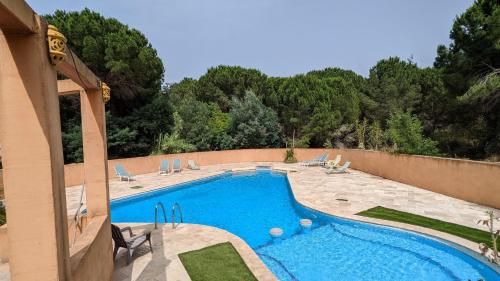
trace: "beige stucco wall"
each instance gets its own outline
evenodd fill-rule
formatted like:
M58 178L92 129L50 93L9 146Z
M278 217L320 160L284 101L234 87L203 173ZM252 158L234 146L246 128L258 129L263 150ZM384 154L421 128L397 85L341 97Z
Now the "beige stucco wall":
M183 167L187 167L187 161L191 159L200 165L207 165L246 162L270 162L283 161L285 156L286 149L244 149L240 150L214 151L159 155L143 157L117 159L108 161L108 171L110 179L115 177L113 166L119 163L123 165L126 170L134 174L141 174L154 172L158 171L159 166L161 159L166 159L170 160L177 159L181 160ZM70 164L65 166L65 178L66 186L81 185L84 173L82 164ZM326 149L297 149L296 154L299 159L310 159L322 153Z
M112 238L109 217L107 216L99 216L88 220L83 233L79 236L76 243L70 248L72 281L92 281L111 280L112 274L114 269L112 244L110 243Z
M355 169L396 181L408 184L432 191L479 204L496 208L500 208L500 164L496 163L423 156L390 154L385 152L350 149L341 151L343 158L352 162L352 167Z

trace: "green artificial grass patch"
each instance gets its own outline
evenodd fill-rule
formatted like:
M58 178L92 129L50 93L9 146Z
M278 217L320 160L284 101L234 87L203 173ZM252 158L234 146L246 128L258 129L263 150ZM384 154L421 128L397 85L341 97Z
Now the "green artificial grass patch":
M491 249L492 245L492 241L490 233L488 232L465 226L460 225L443 221L409 213L379 206L363 211L357 214L362 216L399 222L420 226L436 230L458 236L477 243L486 243ZM498 245L500 241L496 241Z
M194 281L237 281L257 281L257 280L245 263L232 244L227 242L210 246L202 249L179 254L179 257L190 277Z

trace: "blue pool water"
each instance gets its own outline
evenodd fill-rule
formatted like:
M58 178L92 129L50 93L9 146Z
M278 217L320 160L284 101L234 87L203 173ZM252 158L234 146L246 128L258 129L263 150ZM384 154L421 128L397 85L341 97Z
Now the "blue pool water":
M500 275L484 263L454 248L430 238L408 232L338 218L305 208L296 202L290 189L286 175L265 170L260 170L252 173L226 174L117 200L111 201L111 214L113 222L154 222L154 206L161 201L167 208L167 218L170 223L170 206L177 201L182 207L184 222L210 225L229 231L245 240L255 251L276 276L282 280L469 280L500 280ZM268 234L271 227L281 227L284 231L283 241L272 242ZM313 222L313 229L306 233L302 232L299 223L300 218L310 218Z

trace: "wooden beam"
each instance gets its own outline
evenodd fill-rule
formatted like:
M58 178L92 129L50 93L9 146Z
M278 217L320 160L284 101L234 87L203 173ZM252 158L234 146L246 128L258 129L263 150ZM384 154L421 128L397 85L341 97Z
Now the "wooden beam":
M57 70L68 78L72 80L81 87L86 90L101 90L101 82L99 78L83 63L73 51L66 47L66 57L62 62L57 65Z
M0 0L0 28L5 34L14 33L36 33L40 30L37 21L35 12L32 9L24 0Z
M59 80L57 81L58 93L60 96L63 96L75 94L80 94L83 90L84 92L83 88L76 83L70 79L66 79L64 80Z

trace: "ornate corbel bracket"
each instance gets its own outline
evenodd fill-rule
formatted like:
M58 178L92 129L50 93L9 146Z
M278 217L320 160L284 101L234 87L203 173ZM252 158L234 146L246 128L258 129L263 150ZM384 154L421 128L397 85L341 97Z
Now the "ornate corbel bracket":
M53 25L48 25L47 36L49 51L50 59L52 64L55 65L63 61L66 56L65 52L67 40L63 34Z

